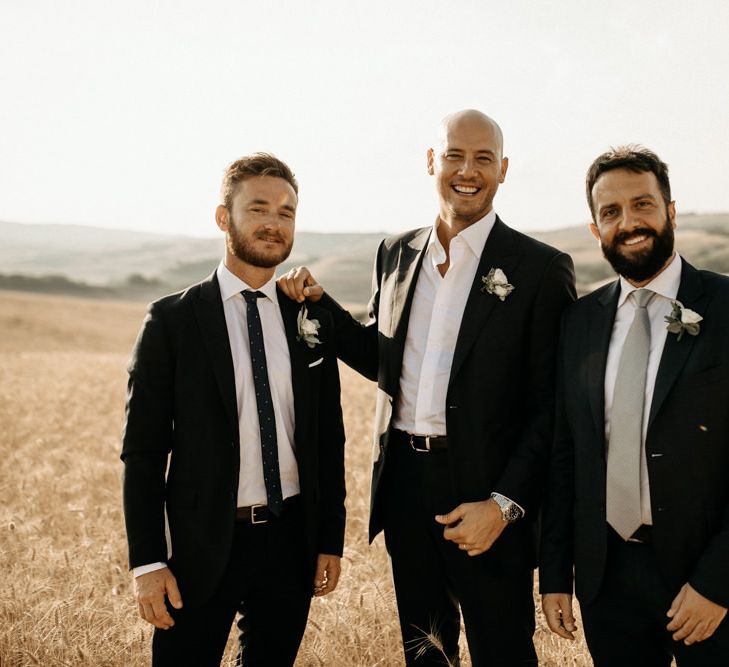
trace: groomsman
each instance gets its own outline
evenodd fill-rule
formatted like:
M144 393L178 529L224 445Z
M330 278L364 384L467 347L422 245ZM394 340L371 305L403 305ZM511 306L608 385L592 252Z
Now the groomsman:
M551 629L562 637L573 638L576 627L572 610L573 569L587 643L596 667L669 666L673 655L680 667L729 666L729 452L729 277L695 269L674 251L675 205L671 195L667 166L652 152L639 146L625 146L606 152L595 160L587 173L587 197L593 219L590 228L619 278L576 302L565 314L560 347L556 435L549 473L543 520L540 578L544 614Z
M154 625L153 665L219 665L234 616L239 611L240 657L246 667L293 665L304 630L312 594L325 595L335 588L339 576L345 524L343 457L344 438L331 316L316 304L303 307L285 297L276 287L274 271L289 255L293 242L299 188L290 167L269 154L255 154L233 162L225 171L216 221L226 240L225 256L214 273L202 282L151 304L129 366L127 417L121 457L125 464L124 501L130 564L135 573L140 616Z

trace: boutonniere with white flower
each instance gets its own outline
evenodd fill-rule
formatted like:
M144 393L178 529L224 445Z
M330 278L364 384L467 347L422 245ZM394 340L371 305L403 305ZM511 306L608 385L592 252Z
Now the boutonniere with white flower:
M306 306L303 305L297 316L297 326L298 334L296 340L305 342L309 348L313 348L322 342L318 338L318 331L320 327L320 322L316 319L307 319L308 312Z
M513 285L509 283L507 277L501 268L491 268L487 275L481 277L483 285L480 291L497 296L503 302L510 293L515 289Z
M684 333L694 336L698 335L700 331L700 323L704 318L694 311L684 307L682 303L678 301L672 301L672 312L664 318L667 323L667 329L669 333L677 334L677 341L680 341Z

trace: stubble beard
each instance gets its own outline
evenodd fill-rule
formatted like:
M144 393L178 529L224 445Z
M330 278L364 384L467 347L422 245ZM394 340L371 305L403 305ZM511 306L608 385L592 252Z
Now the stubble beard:
M226 238L226 244L230 253L243 262L259 268L274 268L286 260L289 256L292 249L293 241L288 242L279 232L256 232L250 239L241 235L235 224L231 222ZM270 239L284 244L279 251L271 250L263 252L256 248L254 243L255 239Z
M673 253L674 247L674 232L671 219L667 216L663 229L658 233L650 228L644 228L627 233L622 233L615 236L610 245L601 244L603 255L611 265L615 272L627 279L636 282L644 282L659 273ZM643 234L654 239L650 248L642 252L632 255L625 255L621 253L620 246L621 242L638 233Z

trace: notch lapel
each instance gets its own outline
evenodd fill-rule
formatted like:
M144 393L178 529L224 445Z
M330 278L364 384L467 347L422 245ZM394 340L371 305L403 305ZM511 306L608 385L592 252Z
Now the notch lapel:
M497 217L493 227L485 243L469 293L461 321L456 343L449 381L449 386L457 374L479 333L484 326L493 308L497 305L504 305L496 296L482 292L482 276L486 275L491 268L501 268L508 278L512 269L517 265L519 257L511 230Z
M649 416L648 429L652 424L655 417L673 385L677 379L698 337L685 334L678 342L678 336L669 332L667 335L657 373ZM699 272L682 258L682 265L681 280L678 293L676 297L685 307L700 313L704 312L707 301L707 296L704 292Z
M199 298L192 301L194 312L202 334L202 338L217 382L218 388L236 440L239 438L239 427L234 373L232 357L221 295L216 273L214 273L199 286Z
M309 349L303 341L297 341L298 330L297 323L298 314L304 304L300 304L288 298L277 286L277 294L279 306L282 316L290 357L292 389L294 401L294 440L298 448L304 443L305 435L308 431L308 366L309 356L305 353ZM297 460L301 457L297 456Z
M620 283L617 279L604 291L593 305L593 313L589 320L587 344L588 348L587 363L585 368L587 389L595 429L604 452L605 438L605 399L604 392L605 376L608 352L620 293Z

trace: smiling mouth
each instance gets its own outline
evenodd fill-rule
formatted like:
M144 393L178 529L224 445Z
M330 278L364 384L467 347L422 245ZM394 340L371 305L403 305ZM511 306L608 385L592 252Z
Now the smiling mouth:
M620 242L623 246L630 247L640 246L650 239L654 237L654 235L649 233L642 232L640 233L636 233L626 238L621 239Z
M480 192L480 188L474 186L462 185L451 185L453 190L460 195L472 196Z

